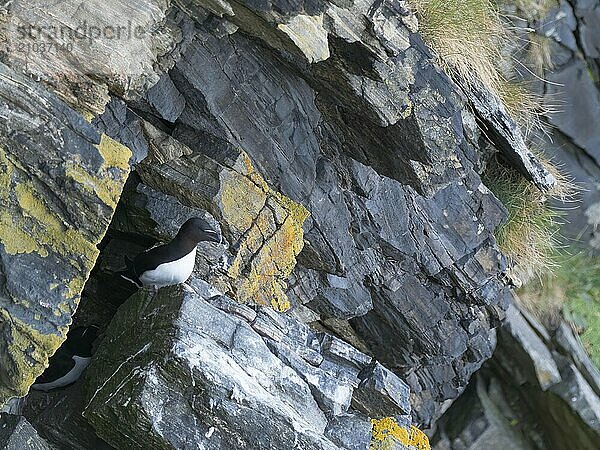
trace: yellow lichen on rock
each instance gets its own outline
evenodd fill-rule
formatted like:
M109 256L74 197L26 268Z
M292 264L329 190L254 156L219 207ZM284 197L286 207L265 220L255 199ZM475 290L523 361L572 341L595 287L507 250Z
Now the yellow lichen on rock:
M12 178L13 170L14 170L13 165L10 160L9 160L5 151L1 146L0 148L0 198L4 198L7 197L10 191L10 186Z
M68 328L63 326L60 330L62 337L55 334L43 334L28 325L13 317L5 310L0 308L0 322L7 321L11 323L11 343L5 347L6 354L2 360L3 364L7 364L9 373L19 374L19 377L14 377L10 389L0 386L0 399L12 396L23 396L27 394L30 386L40 374L40 368L47 364L47 359L60 345L66 336ZM15 379L19 382L14 383Z
M104 168L118 168L125 172L125 179L129 171L129 160L133 154L130 149L117 141L104 134L103 133L100 144L97 147L104 160Z
M104 159L104 162L98 174L90 174L75 160L69 162L66 169L66 175L81 184L84 189L94 193L107 205L114 209L119 199L123 185L127 178L129 171L129 160L132 155L131 150L103 133L100 144L96 146ZM121 169L113 173L109 170L114 168Z
M0 211L0 242L3 244L5 252L11 255L14 255L22 253L31 253L35 252L44 257L48 255L47 251L37 243L33 237L25 232L18 223L14 223L12 215L7 211Z
M227 178L222 180L223 182L220 198L222 206L222 213L233 233L237 233L242 234L251 228L254 221L264 206L266 199L266 192L260 189L248 178L234 172Z
M380 419L372 419L372 439L371 450L380 450L391 446L395 439L403 445L419 450L430 450L430 446L428 438L422 431L412 425L409 430L400 426L392 416Z
M22 182L15 187L15 194L23 216L22 225L27 229L28 235L32 237L38 245L43 246L43 253L39 253L45 257L48 253L46 248L50 248L54 252L63 255L71 255L75 257L83 257L87 261L86 266L93 264L97 257L98 253L96 246L85 237L81 232L66 226L55 213L51 211L41 198L31 182ZM72 257L72 262L77 268L81 268ZM29 217L35 220L24 220Z
M43 256L47 256L47 251L29 234L24 230L21 221L15 219L6 206L12 189L13 177L16 168L6 153L4 149L0 147L0 206L2 206L0 213L0 241L4 246L5 251L9 254L13 255L21 253L29 253L36 252Z
M10 397L25 395L31 385L48 364L48 359L64 341L72 315L76 309L85 283L99 253L96 245L103 237L129 172L130 150L106 136L102 136L96 151L104 159L99 169L91 169L89 161L75 161L81 154L50 156L55 171L50 175L40 173L35 161L29 166L23 165L19 151L11 153L0 147L0 251L14 258L12 267L25 273L31 266L32 279L26 281L32 285L43 283L47 298L41 302L27 298L27 292L16 287L8 287L4 292L5 301L0 309L0 323L7 338L0 345L0 371L3 378L0 388L0 405ZM78 217L79 212L103 221L91 227L80 227L86 217ZM70 198L69 183L73 179L84 188L77 190ZM98 208L101 200L110 208L102 207L102 217ZM55 327L48 327L48 316L51 323L62 324ZM38 299L44 288L39 286ZM95 195L80 195L88 191ZM41 277L37 267L43 267ZM92 156L95 149L89 144Z
M240 235L239 249L227 275L232 279L236 298L241 302L251 301L263 305L269 305L279 311L285 311L291 306L285 292L287 279L296 264L296 257L303 248L303 235L302 224L310 214L304 207L270 188L266 182L254 168L248 156L244 154L240 165L235 168L239 171L228 171L221 178L221 192L222 216L234 234Z

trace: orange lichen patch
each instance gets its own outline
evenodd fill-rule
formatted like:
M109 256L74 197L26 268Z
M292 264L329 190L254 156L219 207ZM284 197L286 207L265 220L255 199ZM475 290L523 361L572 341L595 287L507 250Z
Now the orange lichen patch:
M430 446L428 438L421 430L413 426L408 430L400 426L393 417L387 417L382 419L372 419L372 449L376 449L381 448L381 444L385 444L388 440L397 440L402 444L420 450L430 450Z
M306 208L270 188L266 182L254 168L248 156L244 154L234 170L225 172L221 179L221 208L222 216L235 238L239 238L240 242L237 254L228 272L237 300L243 302L251 301L263 305L269 305L279 311L285 311L291 306L285 292L287 279L296 264L296 257L303 248L303 233L302 226L309 214Z

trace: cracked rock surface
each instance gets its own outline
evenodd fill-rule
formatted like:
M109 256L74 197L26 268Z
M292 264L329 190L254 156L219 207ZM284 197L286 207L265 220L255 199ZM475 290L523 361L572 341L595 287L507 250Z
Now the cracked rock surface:
M83 117L54 95L0 63L0 88L2 95L0 106L0 394L0 406L12 397L26 395L35 378L42 373L50 357L64 340L73 315L79 303L82 290L99 252L96 246L107 229L129 171L130 150L92 127Z
M514 308L505 259L497 247L493 232L508 212L480 180L491 153L496 152L544 191L556 181L527 149L523 137L498 100L485 91L464 93L439 69L418 32L418 22L405 1L151 0L91 2L64 0L57 7L69 20L84 17L106 23L128 17L145 31L144 38L117 48L94 46L72 56L80 63L91 57L102 73L35 79L35 66L9 60L10 67L0 66L0 86L5 86L0 108L0 195L2 224L37 235L35 242L0 228L0 404L12 396L23 396L63 337L78 305L75 324L101 326L101 339L86 377L62 393L32 394L16 407L50 445L67 448L368 449L372 420L392 416L401 424L431 428L439 448L478 448L486 435L509 436L512 415L505 399L529 393L543 405L556 407L564 421L551 417L537 428L551 430L548 444L533 431L514 440L540 449L564 442L558 433L575 426L578 444L597 443L597 374L568 328L552 335ZM598 11L588 1L560 2L541 27L552 39L560 91L576 103L548 119L558 128L551 147L563 153L585 183L597 184L596 87L591 76L599 67L593 24ZM198 215L223 232L224 244L200 243L191 286L137 292L117 275L125 259L174 236L182 222ZM573 222L593 248L597 239L597 189L586 193L587 212ZM452 417L464 402L478 405L462 428ZM50 232L70 233L79 230L75 240L54 240ZM540 88L548 98L561 94L548 85ZM64 242L81 242L85 251L65 246ZM48 16L41 7L30 13Z
M138 169L143 183L174 196L182 202L208 211L230 231L229 242L235 251L240 241L215 198L223 181L216 181L214 165L236 168L241 149L271 188L304 207L310 214L304 221L304 246L287 281L286 296L294 307L308 309L329 329L368 351L410 384L415 417L427 424L445 399L458 395L471 375L493 351L493 331L512 295L503 282L504 261L496 248L491 232L504 216L504 210L476 174L481 164L477 150L463 133L461 110L464 101L445 75L435 68L421 38L400 20L390 19L383 9L374 19L366 3L358 2L348 9L327 5L330 57L309 66L276 46L273 50L243 32L222 33L213 20L197 16L199 23L186 35L180 61L142 99L125 105L134 114L109 112L100 118L101 126L132 148L151 149L155 133L124 133L119 130L161 129L168 135L162 138L185 148L171 153L180 156L162 164L141 162ZM235 24L252 35L254 23L244 23L236 11ZM372 35L356 17L379 24ZM379 32L388 19L396 30L393 35ZM347 34L349 29L365 37L365 43ZM261 38L271 45L271 32ZM124 107L112 102L109 111ZM349 57L364 52L360 61Z
M207 283L192 279L191 286L199 293L190 293L180 288L162 289L157 293L140 292L122 305L109 327L89 369L84 415L103 439L120 449L128 441L133 448L245 448L282 449L293 443L307 449L339 449L340 439L334 431L338 420L355 420L363 428L369 428L369 419L349 406L354 395L368 388L371 401L379 404L383 415L391 415L398 411L409 412L408 387L387 369L377 365L376 376L368 366L371 358L350 347L346 358L339 353L332 359L330 335L327 348L323 347L323 335L311 331L306 325L268 309L260 309L257 314L214 291ZM376 380L364 387L367 377L385 380L385 386ZM368 368L371 374L360 380L358 372ZM137 417L135 424L126 420L114 421L118 417ZM366 449L369 439L368 434L362 437ZM405 395L389 395L399 390Z

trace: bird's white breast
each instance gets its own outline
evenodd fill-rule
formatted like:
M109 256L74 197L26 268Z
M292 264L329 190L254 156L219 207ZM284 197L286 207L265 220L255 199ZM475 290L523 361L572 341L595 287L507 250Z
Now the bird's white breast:
M67 386L79 379L82 373L91 362L91 358L85 357L73 356L72 358L75 364L71 370L63 376L51 382L35 384L32 387L33 389L47 392L53 389Z
M189 253L180 259L170 262L161 264L155 269L148 271L146 271L139 276L140 281L145 285L152 285L158 287L168 286L182 283L186 281L191 275L195 265L196 247Z

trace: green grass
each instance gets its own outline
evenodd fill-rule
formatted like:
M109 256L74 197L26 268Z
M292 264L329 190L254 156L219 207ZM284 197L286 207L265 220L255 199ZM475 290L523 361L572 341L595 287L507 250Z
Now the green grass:
M600 257L578 252L571 254L564 249L556 254L557 267L551 276L546 276L522 288L519 293L520 299L528 305L538 305L533 309L538 312L537 317L550 326L558 319L561 311L566 319L572 323L579 334L584 345L595 365L600 368ZM539 315L539 311L546 311L545 315ZM550 311L549 307L560 309ZM545 308L540 307L545 304Z
M564 311L565 317L573 323L579 333L585 347L596 366L600 369L600 257L594 257L581 254L569 258L561 268L556 281L564 286L566 299Z

